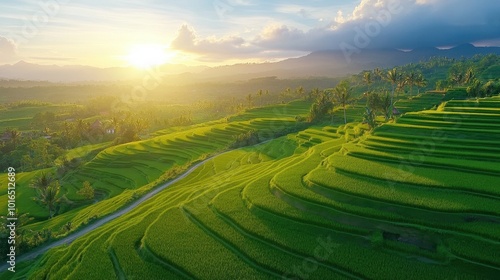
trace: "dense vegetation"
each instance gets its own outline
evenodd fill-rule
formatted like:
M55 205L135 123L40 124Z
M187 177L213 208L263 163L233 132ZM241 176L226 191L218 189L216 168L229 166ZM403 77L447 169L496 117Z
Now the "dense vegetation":
M56 125L64 114L80 114L84 117L102 116L100 108L83 116L91 108L83 104L64 113L65 105L54 115L40 110L31 123L54 125L55 133L48 139L35 136L5 141L3 148L14 145L13 152L37 142L46 147L46 164L37 163L18 175L18 184L24 187L17 198L23 219L18 238L26 250L70 233L127 205L160 184L178 175L195 163L217 153L189 175L130 212L65 246L54 248L36 260L23 262L16 277L63 279L189 278L200 279L272 279L276 278L295 279L427 279L431 278L494 279L500 274L500 191L495 186L499 179L498 151L500 106L498 79L491 76L500 61L495 55L460 61L436 58L430 61L393 69L366 71L325 89L296 87L269 94L264 89L243 97L239 113L221 119L194 124L190 122L172 126L163 124L165 129L149 128L137 129L142 118L139 112L122 118L116 135L101 134L96 141L82 141L91 131L79 132L79 121L69 122L67 135ZM49 191L56 194L50 204L43 193ZM135 125L136 130L127 134L126 124ZM6 196L0 196L0 204L6 203ZM6 185L1 176L0 187Z

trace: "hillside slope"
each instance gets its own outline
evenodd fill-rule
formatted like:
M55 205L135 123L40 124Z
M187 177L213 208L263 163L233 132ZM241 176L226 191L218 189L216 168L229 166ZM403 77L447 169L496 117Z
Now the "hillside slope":
M63 247L53 249L37 260L23 265L24 269L17 277L61 279L125 279L134 278L163 279L271 279L279 278L328 279L432 279L444 277L466 279L495 279L500 273L500 192L495 183L499 180L499 157L497 144L500 139L500 97L468 101L449 101L439 109L406 114L395 123L383 125L368 136L347 142L346 128L314 127L256 146L238 149L209 161L187 177L130 213Z

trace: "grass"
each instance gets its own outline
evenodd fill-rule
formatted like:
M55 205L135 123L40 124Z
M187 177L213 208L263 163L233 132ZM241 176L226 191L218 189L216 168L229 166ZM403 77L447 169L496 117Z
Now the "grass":
M249 279L301 278L306 279L437 279L443 276L460 279L493 279L500 274L500 238L500 192L496 186L498 181L498 137L500 130L495 118L500 105L497 98L482 99L477 102L452 100L432 111L426 104L437 101L437 96L424 95L405 101L407 110L427 109L417 113L408 112L395 122L378 127L372 134L361 136L365 126L359 124L361 105L348 108L349 125L312 126L259 145L237 149L212 158L189 175L132 211L65 246L52 249L34 262L31 270L21 272L29 279L47 278L54 279L142 278ZM93 205L57 216L49 222L36 224L31 228L50 225L56 226L68 221L83 223L91 217L112 212L133 199L135 193L152 188L154 180L162 178L164 170L198 160L204 155L225 149L234 135L256 128L260 136L272 138L274 132L294 126L294 116L308 110L304 103L290 103L286 113L277 118L270 107L254 109L228 119L157 136L151 139L106 149L83 167L65 178L75 188L83 179L92 180L98 188L109 193L109 198Z
M443 94L431 93L423 93L412 97L408 97L404 99L400 99L395 103L395 107L402 113L426 110L431 108L437 105L441 102L443 98Z
M101 150L108 144L90 145L71 150L68 154L69 158L93 155L97 151L102 150L91 160L76 170L61 178L61 194L76 202L77 208L61 214L47 221L48 211L33 200L35 193L34 189L29 188L30 181L42 171L18 173L18 184L17 201L24 206L19 209L20 214L28 213L35 218L31 223L24 228L34 232L49 228L56 233L63 232L63 226L71 221L74 229L93 221L97 218L105 216L125 206L142 194L161 183L172 178L179 172L194 162L202 159L208 155L220 152L228 148L233 141L233 137L249 130L258 130L262 141L267 137L272 138L277 131L293 128L296 124L295 119L287 117L281 118L275 116L271 119L263 118L256 118L249 121L223 122L214 122L201 126L194 126L188 129L156 137L143 141L130 143ZM89 181L98 192L104 194L105 199L97 202L85 201L77 193L85 181ZM7 204L7 184L2 184L0 191L0 200ZM303 113L308 111L307 104L302 102L301 106L291 105L296 114L301 107ZM278 156L282 151L269 148L266 152L273 156ZM7 179L6 174L1 174L0 182L4 183ZM286 105L279 105L280 110L288 110ZM275 110L271 107L267 107L270 112Z
M22 210L19 214L28 213L36 220L43 219L48 216L48 210L44 207L34 201L33 199L36 195L35 189L31 188L30 185L31 181L37 176L44 172L49 172L54 171L51 169L47 169L43 170L39 170L31 172L21 173L16 174L16 205L22 205ZM8 199L7 193L8 179L7 174L1 174L0 179L0 203L3 205L7 205Z
M71 109L74 105L42 105L44 106L24 107L11 107L1 110L0 111L0 132L2 132L8 128L15 128L21 131L29 131L33 129L32 124L33 116L38 113L49 112L53 112L56 114L60 114L66 112Z

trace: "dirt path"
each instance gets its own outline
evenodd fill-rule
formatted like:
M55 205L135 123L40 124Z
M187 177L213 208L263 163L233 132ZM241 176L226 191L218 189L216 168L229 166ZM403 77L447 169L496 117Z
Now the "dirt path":
M16 265L22 262L33 259L53 248L64 244L68 244L80 237L98 228L123 215L128 213L144 202L146 201L168 187L187 177L199 167L214 158L239 149L231 150L214 155L196 164L188 169L188 170L178 177L152 190L128 206L100 219L93 223L61 239L49 244L43 246L25 254L16 257ZM0 272L6 271L9 266L7 263L0 265ZM272 138L252 146L255 147L263 145L273 140Z
M80 237L127 213L128 213L144 202L148 200L163 190L183 179L189 175L202 165L216 157L224 154L228 152L225 152L208 158L196 164L190 168L180 176L154 189L131 204L126 207L100 219L93 223L59 240L36 249L25 254L21 255L16 258L16 265L22 262L35 258L53 248L64 244L68 244ZM5 271L10 266L7 264L0 265L0 271Z

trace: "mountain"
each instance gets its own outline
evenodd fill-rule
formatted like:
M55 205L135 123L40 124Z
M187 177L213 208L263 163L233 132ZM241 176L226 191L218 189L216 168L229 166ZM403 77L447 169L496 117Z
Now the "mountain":
M421 48L410 51L404 51L392 49L364 49L350 55L345 55L344 52L337 50L327 50L314 52L302 57L288 59L278 62L272 63L250 64L242 64L232 65L210 68L194 75L185 74L184 78L190 81L196 80L205 81L229 81L246 80L260 77L275 76L282 78L334 77L344 76L348 74L354 74L364 70L376 68L388 68L429 59L430 57L443 56L459 59L462 57L471 57L477 54L487 54L492 53L500 55L500 48L496 47L476 47L472 45L462 45L449 49L427 48Z
M279 62L265 63L239 64L215 67L174 65L167 64L160 67L160 71L168 75L164 78L172 82L181 83L229 81L240 81L269 76L275 76L279 78L337 77L357 73L363 70L377 68L387 68L417 62L438 56L445 56L451 58L471 57L478 54L487 54L492 53L500 55L500 47L476 47L470 44L465 44L450 49L422 48L406 51L390 49L360 49L348 54L338 50L327 50L314 52L302 57L287 59ZM44 80L54 82L110 81L118 81L143 79L147 72L131 68L122 67L108 68L98 68L86 66L72 66L38 65L22 61L12 65L6 65L0 66L0 78L9 79L34 80Z
M6 79L35 80L41 81L62 82L93 81L114 80L122 78L126 79L130 79L138 75L135 70L122 68L100 68L85 66L72 65L68 66L46 65L41 65L29 63L24 61L20 61L17 64L0 66L0 77Z
M439 56L459 59L462 57L471 57L477 54L487 54L492 53L500 55L500 48L494 47L475 47L472 45L461 45L454 48L443 50L435 48L421 48L410 51L405 51L386 49L367 49L351 55L346 55L341 51L321 51L312 53L303 57L279 62L284 68L291 69L303 69L317 75L322 73L323 75L330 76L334 73L342 75L358 73L363 70L372 69L377 67L382 68L387 68L417 62Z
M146 71L137 69L132 67L122 67L100 68L88 66L74 65L63 66L53 65L40 65L21 61L15 64L0 66L0 79L11 79L39 81L62 82L66 83L77 82L92 82L115 81L125 81L141 79L148 73ZM162 66L162 72L171 75L175 75L187 72L198 72L206 69L207 67L201 66L191 67L183 65L170 64Z

